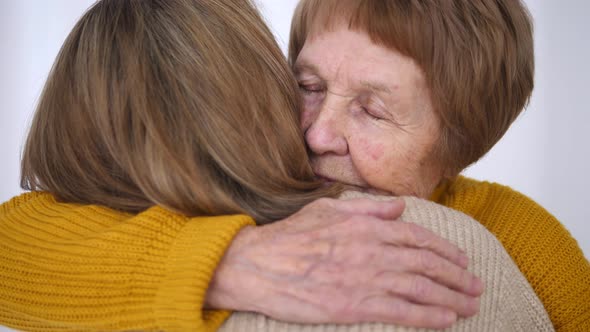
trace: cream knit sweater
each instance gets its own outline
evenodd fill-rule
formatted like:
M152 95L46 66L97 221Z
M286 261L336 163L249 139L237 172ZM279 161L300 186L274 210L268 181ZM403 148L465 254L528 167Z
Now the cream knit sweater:
M485 291L480 300L480 313L473 317L459 320L449 331L554 331L553 326L542 304L529 284L498 240L479 223L463 213L421 199L404 197L407 207L402 217L403 221L416 223L440 235L456 244L467 253L470 259L469 269L481 278L485 286ZM405 331L423 331L423 330L383 324L336 325L332 324L316 325L293 324L277 321L256 313L233 313L219 331L246 332L364 332ZM349 192L343 195L344 199L365 195ZM377 199L388 199L386 198L373 197Z

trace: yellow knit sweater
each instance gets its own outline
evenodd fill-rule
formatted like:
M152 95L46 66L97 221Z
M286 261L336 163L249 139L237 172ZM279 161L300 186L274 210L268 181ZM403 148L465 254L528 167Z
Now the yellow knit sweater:
M215 268L233 237L241 227L254 224L247 216L186 218L157 207L135 216L100 207L57 203L50 194L29 192L0 206L0 324L22 330L35 331L125 330L214 331L227 316L227 311L202 311L206 290ZM499 238L540 297L558 331L590 331L590 267L571 235L550 214L526 197L500 185L478 182L461 177L438 188L433 197L435 201L473 216Z
M463 212L480 222L498 238L532 286L545 307L556 330L561 332L568 331L590 331L590 264L583 254L576 241L557 219L529 198L505 186L487 182L481 182L463 177L459 177L438 187L431 199L438 203Z
M99 331L122 330L197 331L216 331L230 313L222 311L202 311L205 294L214 271L228 245L241 227L255 223L247 216L206 217L189 219L157 207L135 216L100 207L57 203L51 195L43 193L28 193L0 205L0 325L28 331Z

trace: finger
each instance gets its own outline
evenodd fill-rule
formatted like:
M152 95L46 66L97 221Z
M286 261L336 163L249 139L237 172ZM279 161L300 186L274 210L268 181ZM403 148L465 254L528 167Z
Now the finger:
M339 200L335 200L333 203L338 210L345 213L369 215L380 219L389 220L396 220L401 216L405 208L405 201L402 199L395 199L384 201L380 201L364 198L355 198L357 199Z
M394 294L396 294L414 303L450 308L460 316L465 317L469 317L475 315L479 310L479 300L475 297L469 296L453 290L439 284L423 276L404 273L383 273L376 281L380 287Z
M385 259L390 261L390 266L400 272L415 273L423 275L444 286L464 293L473 296L478 296L482 294L483 290L483 285L480 279L467 270L432 252L424 249L404 248L395 248L395 250L389 250L384 253Z
M434 329L441 329L450 327L457 319L457 315L452 310L443 307L428 305L416 304L394 296L380 296L367 299L361 307L362 315L361 320L365 322L380 322L396 324L411 327Z
M402 223L386 224L382 227L384 231L380 231L383 241L396 245L423 249L427 249L466 269L468 265L468 258L465 254L459 247L442 237L425 228L413 223L404 222Z

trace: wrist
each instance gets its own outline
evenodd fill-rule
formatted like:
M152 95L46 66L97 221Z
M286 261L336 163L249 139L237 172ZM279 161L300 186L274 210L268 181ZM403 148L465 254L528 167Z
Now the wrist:
M248 258L246 256L248 245L255 242L258 235L258 227L252 226L246 226L237 233L218 265L209 285L205 299L204 308L209 309L239 311L253 310L243 303L248 301L249 294L252 290L246 285L252 283L252 276L248 269L241 268L240 265L248 264Z

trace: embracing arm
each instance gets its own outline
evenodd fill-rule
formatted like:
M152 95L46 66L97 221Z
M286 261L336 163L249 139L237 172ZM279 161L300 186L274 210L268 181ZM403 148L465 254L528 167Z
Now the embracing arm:
M526 277L543 303L557 332L576 331L590 331L590 265L574 238L559 221L535 203L527 200L522 202L520 211L514 207L515 214L512 218L487 223L491 232L495 233ZM519 216L524 220L518 221Z
M56 203L49 194L27 194L0 206L0 324L30 331L99 330L180 330L213 331L223 322L229 312L203 309L212 308L263 312L275 318L306 322L396 321L407 325L430 326L448 326L460 315L472 315L478 310L472 299L481 293L481 283L465 269L464 255L453 245L418 228L409 228L394 220L403 212L403 203L373 202L365 199L345 202L327 199L318 200L285 220L262 227L243 227L254 223L245 215L189 219L156 207L134 217L99 207ZM421 284L439 290L428 294L450 295L433 297L433 305L416 307L411 300L422 288ZM393 285L403 286L399 295L391 295L387 286L390 282L387 273L405 276ZM381 278L383 284L363 282L362 278ZM373 259L369 269L365 267L368 259ZM375 291L381 292L382 296L372 297ZM425 271L428 278L416 276ZM415 260L415 252L424 259ZM391 249L382 254L384 245Z
M440 203L468 214L481 223L497 237L525 276L543 303L557 331L590 331L590 264L579 247L576 241L563 225L553 216L542 207L524 195L505 186L494 183L482 182L459 176L452 184L445 194L439 199Z
M229 312L203 310L207 289L216 267L235 234L246 225L252 225L254 221L245 216L206 217L189 219L156 207L134 217L94 206L79 206L56 203L50 195L33 193L21 196L0 206L0 325L31 331L116 330L215 331L227 316Z

